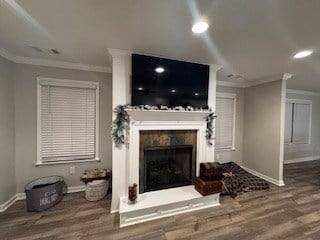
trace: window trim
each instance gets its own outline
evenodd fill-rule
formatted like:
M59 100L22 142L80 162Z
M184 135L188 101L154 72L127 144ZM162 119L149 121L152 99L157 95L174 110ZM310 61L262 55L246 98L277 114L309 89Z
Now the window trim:
M99 143L100 145L99 138L99 82L77 80L61 79L42 77L37 77L37 158L35 166L45 165L68 164L78 163L85 162L95 162L100 161L99 148ZM80 159L82 160L77 159L68 161L58 161L60 160L49 162L43 162L41 157L42 143L41 131L42 127L41 122L41 86L43 85L60 86L67 87L71 87L88 88L95 89L96 96L95 111L96 116L95 123L95 158L91 159Z
M284 142L285 145L292 146L297 145L301 146L302 145L309 145L311 144L312 126L312 100L306 99L300 99L290 98L286 98L286 103L299 104L308 104L310 106L309 119L309 128L308 143L289 142Z
M235 93L217 92L216 95L216 99L219 98L230 98L234 100L234 103L233 128L232 144L231 148L222 147L216 148L218 147L215 147L215 151L219 152L224 151L234 151L236 150L235 146L236 134L236 113L237 107L236 109L237 100L237 96Z

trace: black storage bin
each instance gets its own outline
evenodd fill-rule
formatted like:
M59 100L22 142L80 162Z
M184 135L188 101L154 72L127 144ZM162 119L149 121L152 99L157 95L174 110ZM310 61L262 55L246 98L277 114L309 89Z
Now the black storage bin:
M45 177L37 179L27 184L25 187L27 211L41 211L51 207L55 205L61 201L63 197L63 191L65 184L63 177L59 176L48 176L50 177Z

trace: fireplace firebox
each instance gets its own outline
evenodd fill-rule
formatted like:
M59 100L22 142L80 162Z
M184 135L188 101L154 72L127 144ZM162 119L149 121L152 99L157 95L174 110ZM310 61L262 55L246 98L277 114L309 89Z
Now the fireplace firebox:
M192 155L193 145L174 145L172 146L167 146L145 147L144 150L144 162L143 181L142 186L143 192L158 190L188 185L192 184Z

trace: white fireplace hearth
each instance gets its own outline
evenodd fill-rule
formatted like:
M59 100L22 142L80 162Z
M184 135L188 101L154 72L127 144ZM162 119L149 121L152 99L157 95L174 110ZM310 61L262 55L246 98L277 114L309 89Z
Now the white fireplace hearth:
M129 185L136 183L139 190L139 184L140 134L141 131L168 130L192 130L196 132L196 160L195 175L199 176L199 167L201 162L214 161L214 157L210 154L213 147L208 146L205 136L206 132L206 116L210 113L206 111L185 112L183 111L157 111L127 110L130 117L129 136L129 143L127 146L127 153L125 177L126 181L125 188L128 189ZM195 190L193 185L139 193L138 194L137 202L134 204L128 204L128 192L126 191L120 198L119 208L120 218L120 227L131 225L142 222L172 215L219 205L219 194L203 197Z
M206 196L203 196L195 190L193 185L148 192L140 194L135 204L128 204L128 197L120 197L120 227L128 226L148 221L179 214L212 207L219 206L219 194L214 194Z

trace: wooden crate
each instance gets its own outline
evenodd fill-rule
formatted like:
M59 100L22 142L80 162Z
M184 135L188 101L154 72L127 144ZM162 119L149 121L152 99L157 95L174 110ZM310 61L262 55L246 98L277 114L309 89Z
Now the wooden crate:
M205 163L200 163L200 178L203 180L210 180L208 181L221 180L222 178L222 167L220 163L214 162L207 162Z
M194 180L195 189L202 195L205 196L216 193L220 193L222 189L222 185L221 181L207 181L203 180L199 177L196 177Z

